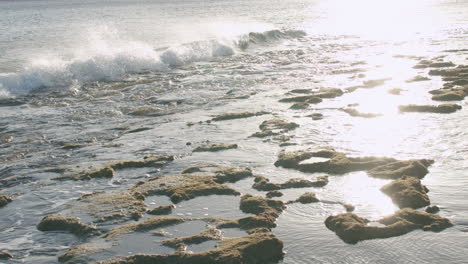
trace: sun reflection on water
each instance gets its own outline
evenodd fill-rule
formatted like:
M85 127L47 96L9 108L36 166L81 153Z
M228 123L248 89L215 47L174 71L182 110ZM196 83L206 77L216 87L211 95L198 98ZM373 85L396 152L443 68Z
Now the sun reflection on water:
M333 32L343 34L357 35L366 38L392 40L406 40L414 38L416 34L433 34L443 23L443 17L439 14L434 6L434 0L416 0L412 1L396 0L391 1L387 0L356 0L352 1L344 0L334 0L330 1L321 1L322 9L327 11L327 17L319 27L325 29L328 33Z
M343 191L344 202L350 204L355 205L359 211L356 213L372 219L377 219L387 215L391 214L398 209L392 202L390 198L380 191L380 188L389 181L371 178L364 172L358 172L356 173L352 173L343 177L341 184L344 186Z

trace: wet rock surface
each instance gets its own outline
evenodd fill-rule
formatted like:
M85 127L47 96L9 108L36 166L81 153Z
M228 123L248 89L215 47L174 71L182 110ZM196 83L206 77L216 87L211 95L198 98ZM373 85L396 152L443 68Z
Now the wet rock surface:
M66 217L55 215L48 215L41 220L37 227L41 231L67 231L76 235L83 235L92 233L96 231L96 227L86 224L82 223L79 218Z
M343 174L349 172L355 171L370 170L376 167L397 161L393 158L375 157L348 157L343 153L337 152L329 147L318 151L306 151L282 152L279 154L278 159L275 163L275 166L295 169L304 172L314 173L315 172L324 172L332 174ZM318 161L304 162L312 158L318 158Z
M252 187L253 188L260 191L268 191L284 189L293 188L319 187L325 186L328 182L328 177L326 176L318 177L316 181L311 181L304 179L298 178L294 178L287 181L283 183L274 183L270 182L268 178L261 176L256 176L254 181L255 181Z
M460 109L463 108L459 105L455 104L442 104L437 106L433 105L405 105L399 106L399 107L400 112L412 112L431 113L441 113L446 114L455 112Z
M372 177L380 178L385 179L397 179L405 175L412 176L422 179L428 172L428 167L433 164L434 161L429 159L421 159L417 160L396 161L387 163L380 166L377 166L368 171L368 175Z
M380 190L391 197L393 202L401 208L405 208L407 207L415 209L420 208L426 206L430 204L429 198L427 194L428 190L421 182L417 177L405 176L385 185Z
M169 205L167 206L159 206L155 208L148 211L147 212L148 214L155 215L161 215L170 214L175 207L174 205Z
M403 235L417 229L421 229L425 231L439 231L452 226L451 222L446 218L433 214L422 212L407 208L398 211L394 214L378 221L386 226L374 226L368 225L369 220L358 216L352 213L347 213L334 216L329 216L325 221L326 227L337 234L344 242L353 244L365 240L386 238Z
M238 119L248 118L250 117L259 116L269 114L269 112L266 112L263 111L259 112L249 112L231 113L227 113L215 116L215 117L210 120L212 121L220 121Z
M195 152L214 152L231 149L235 149L239 147L238 146L237 144L213 144L211 145L205 145L197 147L192 151Z
M284 253L282 251L283 247L283 243L272 234L265 232L261 232L238 238L227 238L222 240L217 248L203 253L162 255L145 255L143 254L130 256L125 258L100 262L97 262L101 264L123 264L166 263L172 263L189 264L202 263L213 264L217 263L248 264L261 263L276 262L282 258Z
M319 199L317 198L315 193L309 192L303 193L300 197L295 200L287 202L289 203L287 204L294 203L299 203L306 204L319 202Z
M5 206L9 203L13 201L12 200L10 197L4 195L0 195L0 208Z

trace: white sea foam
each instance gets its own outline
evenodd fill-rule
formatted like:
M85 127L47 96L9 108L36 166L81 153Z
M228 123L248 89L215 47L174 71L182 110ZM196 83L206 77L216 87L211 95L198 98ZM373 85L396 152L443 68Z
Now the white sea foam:
M173 46L161 51L155 50L153 44L122 38L116 30L106 27L96 29L87 31L85 40L79 43L78 47L74 50L72 55L65 57L59 54L49 54L33 58L23 71L15 73L0 74L0 97L22 95L39 88L48 87L66 89L97 81L117 81L132 73L167 71L171 68L185 65L190 63L209 60L214 57L235 55L236 50L248 48L250 44L267 44L278 39L299 37L305 33L298 31L287 31L271 30L258 33L254 32L232 36L221 35L218 39L202 40Z

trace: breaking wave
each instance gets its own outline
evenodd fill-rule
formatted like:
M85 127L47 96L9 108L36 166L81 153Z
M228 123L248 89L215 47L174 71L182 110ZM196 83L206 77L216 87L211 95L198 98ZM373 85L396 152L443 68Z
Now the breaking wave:
M96 33L91 35L86 43L76 50L74 55L67 59L60 56L48 56L31 60L30 64L20 72L14 73L0 74L0 97L7 97L27 94L32 91L47 87L62 88L70 88L97 81L117 81L123 79L127 74L147 72L162 72L194 62L210 60L215 57L230 56L235 54L236 50L244 50L253 45L267 45L285 39L300 38L306 34L302 31L291 31L271 30L263 32L252 32L238 36L232 39L226 38L202 41L198 41L171 47L163 50L156 50L151 44L142 42L123 40L114 34L104 33Z

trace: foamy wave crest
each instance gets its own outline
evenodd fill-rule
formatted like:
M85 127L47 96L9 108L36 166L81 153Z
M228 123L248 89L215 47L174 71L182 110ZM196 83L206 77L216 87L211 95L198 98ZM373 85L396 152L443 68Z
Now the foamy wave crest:
M270 30L263 32L251 32L247 34L241 36L237 43L237 46L242 49L246 49L252 45L252 44L257 45L263 45L282 40L291 39L297 39L306 36L305 32L301 30L283 30L285 31L277 30Z
M298 38L306 34L301 31L286 31L272 30L258 33L254 32L231 38L222 37L218 39L192 42L168 48L157 52L151 44L122 39L117 31L107 28L89 32L86 39L67 60L60 55L50 55L33 59L29 65L21 72L0 75L0 97L6 97L26 94L34 90L45 88L66 89L97 81L117 81L123 79L126 75L134 73L167 71L173 67L183 66L189 63L208 60L216 57L233 55L236 49L245 49L252 44L266 44L283 39Z

